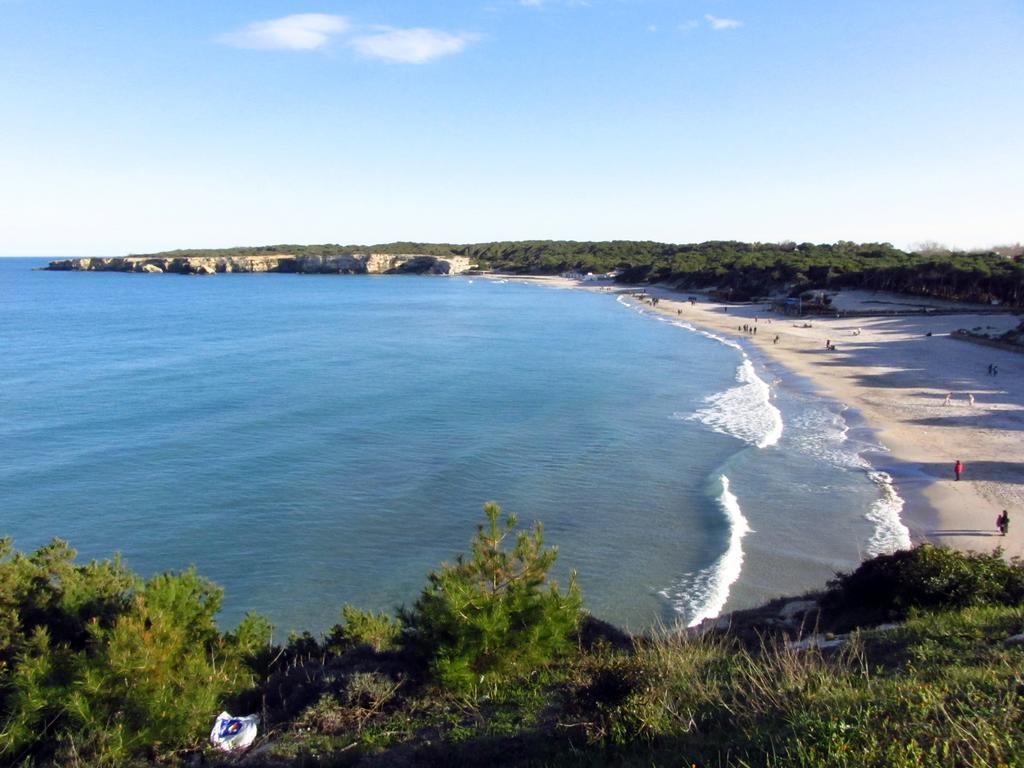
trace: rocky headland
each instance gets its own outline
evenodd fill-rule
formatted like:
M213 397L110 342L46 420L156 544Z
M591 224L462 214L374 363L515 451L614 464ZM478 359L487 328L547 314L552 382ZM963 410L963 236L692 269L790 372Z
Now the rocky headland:
M282 254L243 256L135 256L109 258L82 258L51 261L45 269L55 271L95 271L186 274L193 275L228 273L356 274L425 274L448 275L461 274L475 267L469 258L460 256L439 257L421 254L354 253L325 256Z

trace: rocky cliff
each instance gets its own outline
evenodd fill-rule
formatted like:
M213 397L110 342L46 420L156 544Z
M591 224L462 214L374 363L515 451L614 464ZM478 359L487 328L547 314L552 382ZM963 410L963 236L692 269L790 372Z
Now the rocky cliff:
M248 257L145 257L87 258L52 261L46 269L58 271L100 271L189 274L202 274L262 272L308 274L436 274L447 275L464 273L473 267L468 257L454 256L445 259L421 254L365 254L353 253L331 256L297 256L290 254L277 254Z

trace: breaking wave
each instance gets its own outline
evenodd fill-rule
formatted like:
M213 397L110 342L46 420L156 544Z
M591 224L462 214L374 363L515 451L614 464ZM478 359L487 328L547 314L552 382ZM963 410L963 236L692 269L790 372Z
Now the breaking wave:
M766 448L777 444L783 435L783 422L781 411L771 403L771 391L769 385L757 375L751 360L746 357L735 373L738 386L705 398L705 406L692 415L682 417L702 423L717 432L733 436L759 448Z
M685 574L672 588L661 591L661 595L671 601L675 610L685 617L690 627L695 626L706 619L718 617L728 600L731 586L740 577L744 556L742 541L746 534L752 532L748 521L743 514L736 497L731 491L728 477L722 474L719 478L721 487L718 503L729 525L729 541L725 552L711 565L698 571Z
M838 468L863 472L879 488L880 498L873 502L864 517L875 527L864 549L869 557L911 547L910 531L900 520L905 501L899 496L891 475L874 469L862 452L866 450L885 450L880 446L849 439L850 426L843 414L845 407L839 404L839 413L832 406L809 407L794 415L788 440L799 451ZM784 425L781 411L773 404L771 387L758 374L752 361L738 342L649 309L620 295L616 298L622 305L644 315L699 334L740 351L743 358L736 372L737 386L706 397L703 406L693 413L676 413L673 417L698 422L719 433L732 436L758 448L776 446L783 437ZM739 578L743 561L742 538L750 529L735 497L730 491L728 477L721 475L722 491L719 502L731 525L730 543L726 552L712 566L683 576L675 586L660 593L693 625L719 614L728 598L730 586Z
M782 436L784 427L781 412L771 403L771 387L757 374L753 363L739 343L689 324L649 310L619 294L616 300L622 305L639 313L702 335L739 351L744 358L735 376L739 386L708 396L705 400L706 406L693 414L674 414L675 418L697 421L720 433L736 437L759 448L766 448L777 444Z
M867 554L872 557L883 554L890 554L896 551L910 548L912 543L909 530L902 522L900 514L904 506L904 500L898 495L891 476L882 471L870 471L867 476L878 485L882 494L882 498L873 503L865 517L874 524L875 530L866 547Z

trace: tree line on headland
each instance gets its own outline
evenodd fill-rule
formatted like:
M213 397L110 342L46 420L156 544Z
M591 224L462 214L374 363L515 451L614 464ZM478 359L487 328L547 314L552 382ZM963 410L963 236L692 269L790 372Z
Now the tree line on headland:
M542 241L538 240L458 244L400 242L368 246L331 244L311 245L275 245L204 250L180 250L146 256L173 257L225 256L246 257L285 253L300 256L333 256L342 254L397 253L468 257L482 268L517 274L549 275L569 271L604 273L615 271L621 283L668 282L682 288L715 288L733 300L751 300L784 291L796 296L808 290L850 288L888 291L953 300L1024 306L1024 250L1019 247L967 253L930 246L909 253L886 243L746 243L735 241L711 241L694 244L672 244L649 241Z

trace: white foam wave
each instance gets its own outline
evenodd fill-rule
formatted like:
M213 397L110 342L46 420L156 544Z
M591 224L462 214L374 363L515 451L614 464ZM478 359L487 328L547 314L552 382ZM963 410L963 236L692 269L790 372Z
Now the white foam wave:
M686 617L689 626L695 626L706 619L718 617L727 602L732 584L737 581L741 573L744 556L742 540L752 530L739 505L737 498L731 491L728 476L720 475L721 490L718 503L728 522L730 531L728 546L723 554L711 565L699 571L685 574L671 590L663 590L660 594L671 600L676 611Z
M891 476L882 471L873 471L868 473L869 478L881 488L882 498L872 504L865 517L875 525L875 530L866 547L867 554L872 557L911 548L911 539L909 530L902 522L900 515L905 503L897 492Z
M675 413L674 418L698 421L718 432L736 437L760 448L766 448L777 444L782 437L784 426L781 412L771 403L771 387L758 376L752 362L740 344L732 340L695 327L688 323L648 310L642 305L631 302L621 294L616 297L617 302L639 313L704 336L741 352L744 360L737 370L736 379L741 385L705 398L707 406L690 415Z
M736 437L761 449L776 445L782 437L784 427L781 412L771 401L771 391L769 385L758 376L750 359L746 357L735 373L738 386L705 398L705 406L692 415L678 417L697 421L720 433Z
M743 348L738 342L702 329L697 328L687 323L676 321L669 321L675 325L690 330L729 347L736 349L743 352Z
M742 346L737 342L697 327L687 322L674 319L669 316L649 310L643 305L630 302L624 295L620 294L615 298L618 303L641 314L689 331L694 332L732 348L743 351Z
M809 408L793 419L793 445L799 450L841 468L864 470L881 491L881 498L872 504L865 516L876 528L865 547L870 557L911 547L910 533L900 517L904 504L888 474L872 470L871 465L860 453L866 446L855 447L848 443L849 425L844 417L825 408ZM621 304L643 314L699 334L740 351L745 356L736 376L739 386L705 398L706 406L692 415L675 414L676 418L699 421L717 432L730 435L762 448L778 444L784 429L781 413L771 402L771 388L757 374L751 361L739 343L667 316L655 313L621 295L616 298ZM685 589L686 595L701 595L709 591L707 585L701 588L700 581L712 578L713 574L702 572L686 576L692 586ZM690 597L676 595L677 608L686 615L701 614L703 619L709 616ZM724 491L735 503L735 497L728 493L728 481L724 477ZM869 446L877 450L885 450L880 446Z
M849 441L850 426L841 412L838 413L823 405L812 405L801 410L789 420L788 446L792 446L795 450L842 469L868 470L872 467L859 451L864 450L864 444Z
M905 501L899 496L891 476L884 472L875 470L861 452L866 449L883 450L882 446L866 444L854 440L852 446L848 436L850 428L843 415L821 407L806 409L791 422L790 443L799 450L842 469L861 470L879 488L881 497L871 504L865 518L875 526L865 548L865 553L872 557L911 547L910 532L900 518Z

